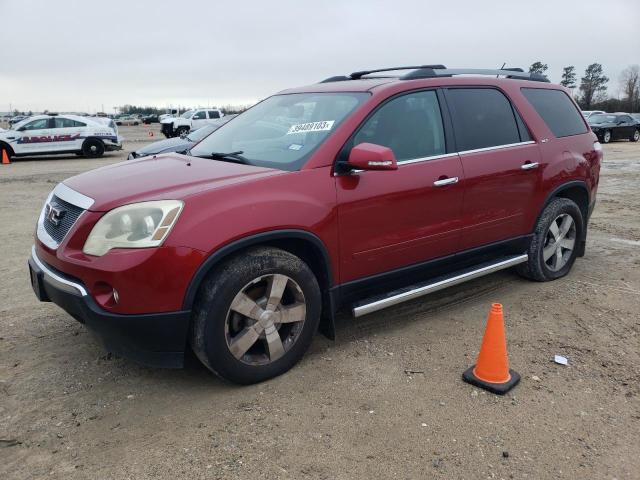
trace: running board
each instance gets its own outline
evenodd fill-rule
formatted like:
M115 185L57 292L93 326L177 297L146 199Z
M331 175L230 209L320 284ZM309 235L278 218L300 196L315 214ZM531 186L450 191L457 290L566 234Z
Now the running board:
M409 287L391 292L385 295L370 298L355 304L352 308L353 317L358 317L407 301L489 274L526 262L529 259L527 254L504 257L498 261L485 262L465 269L431 279L428 283L417 284Z

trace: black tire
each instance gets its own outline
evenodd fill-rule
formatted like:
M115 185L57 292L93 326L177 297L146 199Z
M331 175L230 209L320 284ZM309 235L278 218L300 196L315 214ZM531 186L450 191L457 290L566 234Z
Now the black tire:
M542 213L536 225L533 238L527 252L529 257L527 262L518 266L517 271L523 276L532 280L543 282L557 279L567 275L576 259L579 248L579 243L583 237L584 227L584 219L582 213L576 203L569 199L563 198L556 198L549 203ZM547 262L553 262L557 255L545 260L545 251L554 250L553 245L557 243L551 241L553 235L550 231L553 222L558 222L560 217L564 219L567 215L571 218L575 227L573 233L563 239L569 241L573 235L574 244L572 250L565 249L559 262L564 262L562 266L556 270Z
M607 144L611 142L612 138L612 133L609 129L602 134L602 143L603 143Z
M638 142L640 139L640 129L636 129L629 139L632 142Z
M310 268L301 259L290 253L277 248L255 247L235 256L218 267L203 281L196 298L192 320L190 343L197 357L212 371L224 379L240 384L257 383L282 374L292 368L302 357L310 345L319 324L321 312L321 292L316 278ZM282 323L277 326L277 335L282 342L284 353L276 359L267 358L266 363L251 362L251 355L272 356L264 333L270 329L265 327L257 340L253 340L252 346L238 357L231 350L231 344L251 327L259 326L262 320L255 321L231 310L233 302L241 292L248 292L251 287L259 291L261 283L258 278L287 276L286 290L294 285L301 294L305 309L301 324ZM264 307L263 312L269 309L264 305L267 289L263 293L258 293L253 300ZM285 308L286 291L276 311ZM243 323L233 326L239 317ZM236 336L231 339L234 327Z
M188 126L181 126L177 128L176 128L174 132L175 137L179 137L185 134L185 135L189 133L190 129Z
M138 122L134 122L133 124L134 126L138 126L140 124Z
M82 149L82 153L85 157L90 158L96 158L100 157L104 154L105 150L104 144L100 139L91 138L86 140L83 144Z

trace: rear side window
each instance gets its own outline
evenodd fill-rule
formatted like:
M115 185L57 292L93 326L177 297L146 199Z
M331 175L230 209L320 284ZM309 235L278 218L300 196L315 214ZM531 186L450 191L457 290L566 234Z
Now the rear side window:
M520 89L523 94L542 118L556 138L582 134L588 131L582 116L565 92L559 90L527 88Z
M521 138L515 114L511 104L504 94L495 89L487 88L457 88L447 90L447 100L451 110L458 150L463 151L519 143ZM524 141L529 139L529 133L524 133ZM521 128L526 132L526 128L523 123Z
M215 119L220 118L220 115L218 111L209 111L209 118L211 119Z

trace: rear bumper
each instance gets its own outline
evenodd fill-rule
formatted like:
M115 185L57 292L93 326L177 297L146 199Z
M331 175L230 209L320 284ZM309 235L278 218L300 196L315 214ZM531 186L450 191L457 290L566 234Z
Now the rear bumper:
M191 312L187 310L162 313L129 315L109 313L96 304L82 283L57 271L38 258L34 248L28 262L32 287L36 295L40 301L55 303L81 323L85 325L99 337L108 351L148 366L157 367L180 368L183 364Z

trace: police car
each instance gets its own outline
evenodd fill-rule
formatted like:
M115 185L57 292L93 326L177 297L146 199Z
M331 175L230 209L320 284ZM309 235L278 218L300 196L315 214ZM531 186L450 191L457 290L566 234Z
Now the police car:
M77 153L76 154L94 158L102 156L105 151L122 150L122 139L118 134L117 127L112 119L86 117L71 115L48 114L32 116L15 124L8 130L0 131L0 150L6 150L9 156L22 156Z

